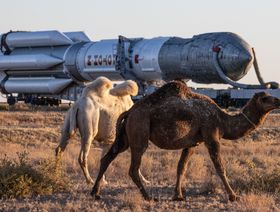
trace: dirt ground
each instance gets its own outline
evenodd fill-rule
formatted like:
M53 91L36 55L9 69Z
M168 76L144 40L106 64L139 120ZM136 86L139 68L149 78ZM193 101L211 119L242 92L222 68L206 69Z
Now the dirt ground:
M176 177L176 168L180 155L180 151L171 151L161 150L151 144L143 158L141 168L143 175L152 182L145 187L150 195L159 199L158 202L148 202L143 200L138 190L128 175L128 169L130 161L130 155L128 151L120 155L109 168L106 174L109 185L104 186L101 193L102 199L97 201L93 200L89 194L93 186L86 183L77 160L80 147L78 135L70 142L63 157L63 164L72 183L70 192L56 194L49 196L38 196L33 198L19 199L0 199L0 211L113 211L224 211L280 211L280 197L279 190L273 192L268 188L280 186L280 173L278 177L278 182L266 180L276 171L280 171L280 113L274 113L269 115L264 124L249 135L241 139L233 141L223 140L221 150L223 159L231 185L241 197L240 201L232 203L228 201L227 196L220 180L217 176L204 145L198 146L189 163L185 181L186 185L185 190L186 200L179 202L171 200L173 193ZM35 161L39 159L54 157L54 150L59 140L60 130L64 118L65 110L50 111L25 109L20 111L0 111L0 159L6 154L10 158L15 158L18 152L27 151L31 159ZM89 161L90 173L94 179L97 174L101 150L94 144L90 152Z

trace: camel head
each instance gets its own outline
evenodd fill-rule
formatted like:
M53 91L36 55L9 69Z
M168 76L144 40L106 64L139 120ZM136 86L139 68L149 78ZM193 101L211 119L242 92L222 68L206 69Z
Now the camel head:
M136 96L138 93L138 87L137 83L131 80L128 80L124 82L115 86L115 87L110 90L110 94L116 96L125 96L129 95L132 96Z
M280 99L276 97L274 97L269 94L265 92L259 92L254 95L252 99L255 103L257 107L260 111L267 112L268 112L275 109L280 108Z

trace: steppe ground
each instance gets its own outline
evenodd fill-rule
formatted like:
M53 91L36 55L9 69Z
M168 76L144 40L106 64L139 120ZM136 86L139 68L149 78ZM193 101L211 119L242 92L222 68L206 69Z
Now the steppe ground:
M169 151L161 150L151 144L143 157L141 171L152 183L146 186L149 193L154 197L158 198L159 202L147 202L142 199L138 190L128 175L128 170L130 162L130 155L128 151L120 155L109 168L107 172L107 179L110 183L102 189L102 200L94 201L89 194L93 185L86 184L77 160L80 147L78 136L72 139L63 157L63 165L73 184L69 192L23 199L0 199L0 211L90 211L186 211L280 211L280 195L279 191L280 177L280 113L276 111L269 116L263 125L249 135L241 139L233 141L223 140L221 149L223 159L231 184L241 197L240 201L232 203L228 201L227 196L221 183L215 172L206 149L203 145L199 146L189 162L187 174L185 179L186 185L185 194L187 200L179 202L171 201L175 184L177 163L181 151ZM0 111L0 159L6 154L9 158L15 158L18 152L27 151L33 162L41 159L54 157L54 150L59 140L60 130L66 110L41 108L40 109L22 108L18 110ZM101 150L93 146L90 153L89 160L90 173L95 180L99 164ZM275 173L279 173L275 181Z

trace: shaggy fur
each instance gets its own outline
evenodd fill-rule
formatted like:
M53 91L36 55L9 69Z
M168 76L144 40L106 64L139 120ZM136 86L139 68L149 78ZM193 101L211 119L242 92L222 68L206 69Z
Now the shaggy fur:
M81 149L79 157L79 163L82 169L88 183L92 183L93 181L90 176L88 171L87 158L91 144L94 139L104 144L103 155L108 150L109 146L115 139L115 127L117 119L121 113L129 109L133 104L130 95L136 95L138 92L138 85L133 81L129 80L112 88L112 82L108 79L104 77L100 77L84 88L81 96L69 110L66 115L63 127L61 133L61 140L59 145L56 149L56 155L59 156L65 149L72 135L74 135L78 128L81 136Z
M217 104L208 97L203 95L193 93L184 84L176 81L165 85L154 93L139 101L129 110L120 115L117 124L117 135L114 143L109 151L102 159L99 173L91 193L96 198L100 198L100 180L111 162L116 158L118 154L126 150L130 147L131 153L131 163L129 175L140 190L144 198L148 200L150 199L139 177L138 171L141 163L141 159L148 146L149 140L161 149L183 149L177 168L177 180L175 190L174 200L183 200L181 184L187 165L188 160L191 156L195 147L201 143L205 143L217 172L223 183L231 201L235 201L238 197L230 186L224 169L220 155L220 146L219 141L221 138L230 139L237 139L247 134L258 126L264 121L264 117L272 110L280 107L280 99L271 96L265 93L257 93L242 110L239 114L233 116L220 109Z

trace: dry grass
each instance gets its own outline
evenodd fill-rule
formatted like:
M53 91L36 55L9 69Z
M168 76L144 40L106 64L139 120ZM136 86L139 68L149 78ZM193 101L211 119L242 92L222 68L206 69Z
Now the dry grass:
M277 206L274 198L271 196L264 194L258 194L260 195L253 194L249 194L245 196L244 196L239 203L234 203L235 207L236 206L235 210L238 211L256 211L260 212L271 211L278 211L279 209L279 204L277 208Z
M24 199L13 198L0 200L0 204L3 210L69 210L127 211L169 211L173 210L180 211L190 210L207 211L229 210L234 211L267 211L280 210L280 143L280 132L279 113L275 113L268 116L267 120L259 129L242 139L235 141L222 141L222 155L230 181L235 190L242 196L241 201L234 203L228 202L224 189L214 170L206 149L203 145L199 146L189 162L187 174L185 181L186 187L186 201L180 202L171 201L175 183L177 162L180 156L180 151L170 151L160 150L151 144L143 158L141 171L152 183L146 186L149 193L160 200L159 202L147 202L142 199L137 188L132 182L128 175L128 171L130 160L130 155L128 151L120 155L109 168L106 174L110 184L103 189L101 194L103 198L99 201L93 201L89 195L92 185L87 185L81 171L77 160L80 146L78 136L72 139L63 156L62 162L68 177L74 182L68 192L49 195L45 194ZM40 161L53 159L55 148L59 140L60 128L63 122L65 111L31 111L27 108L22 111L0 111L0 159L6 154L9 160L17 159L17 152L28 152L31 164L36 164ZM101 151L93 147L90 152L89 161L90 172L95 179L97 173Z

